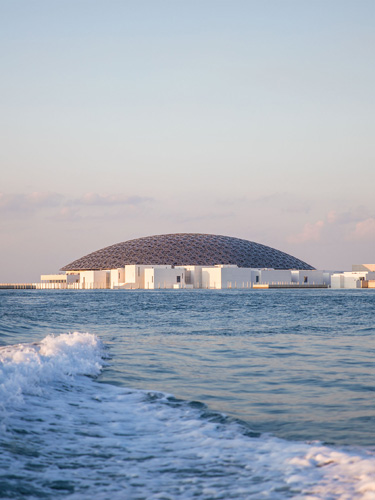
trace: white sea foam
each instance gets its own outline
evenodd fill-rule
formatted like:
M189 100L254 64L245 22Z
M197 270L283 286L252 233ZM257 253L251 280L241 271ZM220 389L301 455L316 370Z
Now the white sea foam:
M74 333L56 336L50 335L43 339L40 343L24 344L0 348L0 407L6 411L12 404L21 403L25 394L40 394L46 384L58 381L67 381L76 375L98 375L102 367L102 345L98 338L88 333Z
M373 500L375 496L375 456L369 452L330 448L322 445L287 441L266 435L256 438L246 434L246 427L196 405L176 400L165 394L131 390L100 383L83 375L97 375L101 369L103 348L94 335L75 333L45 338L41 343L8 347L0 350L0 392L6 428L1 434L0 451L0 469L3 473L0 496L17 498L58 497L74 499L90 498L101 499L209 499L308 499Z

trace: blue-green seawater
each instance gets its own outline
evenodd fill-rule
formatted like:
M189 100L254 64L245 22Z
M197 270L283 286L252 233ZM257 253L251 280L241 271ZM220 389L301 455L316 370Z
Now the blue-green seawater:
M66 291L0 290L0 347L4 351L0 413L4 420L0 424L0 497L5 498L135 498L256 498L346 498L342 492L348 491L352 498L366 498L358 484L358 470L354 471L350 484L336 491L340 480L320 479L321 465L316 457L303 467L299 461L317 446L327 451L327 467L342 466L344 459L332 459L331 454L339 453L375 464L375 292L371 290L311 290L216 291L204 290L111 291ZM50 334L61 340L69 332L90 333L79 340L80 351L65 340L34 358L34 350ZM102 367L96 373L96 352L86 351L91 366L73 369L85 361L85 342L93 338L102 343L99 359L103 358ZM288 462L290 467L275 475L274 470ZM227 457L229 442L237 443ZM268 465L258 470L266 456ZM303 479L292 480L298 472Z

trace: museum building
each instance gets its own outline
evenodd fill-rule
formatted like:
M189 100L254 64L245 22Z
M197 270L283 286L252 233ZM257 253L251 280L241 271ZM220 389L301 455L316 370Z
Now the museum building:
M323 271L317 271L310 265L293 256L265 245L242 239L219 235L192 233L179 233L175 234L156 235L130 240L103 248L80 258L66 265L61 270L66 274L50 275L42 275L41 279L46 285L56 283L62 288L80 288L84 289L107 288L142 289L169 288L251 288L265 284L328 284L329 277L325 276ZM65 286L60 282L65 280Z

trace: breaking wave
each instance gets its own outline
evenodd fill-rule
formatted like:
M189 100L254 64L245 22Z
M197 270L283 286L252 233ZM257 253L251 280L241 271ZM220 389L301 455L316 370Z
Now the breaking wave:
M0 498L59 498L79 499L93 497L97 499L209 499L311 499L369 500L375 498L375 456L370 450L333 448L317 443L294 442L254 433L244 424L214 412L201 403L177 400L169 394L132 390L96 381L105 363L105 348L95 335L75 332L46 338L39 343L17 345L0 348L0 471Z

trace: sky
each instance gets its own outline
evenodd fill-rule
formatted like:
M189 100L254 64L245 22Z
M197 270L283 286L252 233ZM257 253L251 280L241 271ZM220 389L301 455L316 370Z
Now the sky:
M371 0L63 0L0 0L0 168L0 282L39 282L40 274L53 273L73 260L105 246L148 235L182 232L214 233L247 239L285 251L320 269L350 270L353 263L375 263L375 62L375 2Z

